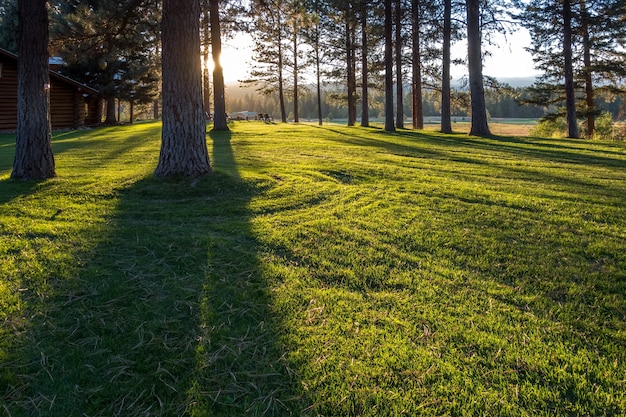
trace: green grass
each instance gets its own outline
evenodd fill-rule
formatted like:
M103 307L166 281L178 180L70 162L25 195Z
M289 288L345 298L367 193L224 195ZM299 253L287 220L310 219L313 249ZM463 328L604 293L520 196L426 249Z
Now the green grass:
M393 416L399 415L512 416L626 415L626 147L623 143L505 137L481 138L404 130L391 134L375 129L242 122L232 126L232 132L206 135L215 173L199 181L152 179L160 144L158 123L57 134L53 140L58 177L44 182L10 181L14 137L0 135L0 415L15 416L231 416L256 415Z

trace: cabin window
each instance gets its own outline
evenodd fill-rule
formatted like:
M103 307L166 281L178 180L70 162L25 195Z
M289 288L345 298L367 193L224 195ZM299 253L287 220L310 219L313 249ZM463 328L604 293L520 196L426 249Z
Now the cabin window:
M3 67L2 63L0 63L0 78L2 78L2 71Z

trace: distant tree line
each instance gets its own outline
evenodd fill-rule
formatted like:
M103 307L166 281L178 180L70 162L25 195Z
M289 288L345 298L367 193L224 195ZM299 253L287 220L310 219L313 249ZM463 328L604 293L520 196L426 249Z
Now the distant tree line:
M488 116L496 118L528 118L533 119L552 118L552 114L559 111L558 106L542 105L529 102L534 92L533 87L508 87L485 91L485 100ZM239 88L232 84L228 90L226 107L228 112L249 111L274 115L280 115L280 104L275 95L261 94L248 88ZM325 88L321 97L321 115L323 120L348 120L348 109L343 98L344 93ZM600 112L607 112L612 115L613 120L626 120L626 103L620 95L596 97L594 106ZM300 121L318 120L318 103L314 89L307 85L300 94L299 111ZM441 113L441 91L425 88L422 97L422 117L439 117ZM467 90L457 89L452 91L451 112L452 117L469 117L471 113L469 106L469 94ZM368 119L384 119L384 96L376 89L369 99ZM411 94L406 94L403 101L403 113L408 118L412 116L413 106ZM286 109L293 109L293 98L287 97L284 103ZM291 110L285 114L288 121L294 121L294 114ZM359 97L356 104L360 104Z

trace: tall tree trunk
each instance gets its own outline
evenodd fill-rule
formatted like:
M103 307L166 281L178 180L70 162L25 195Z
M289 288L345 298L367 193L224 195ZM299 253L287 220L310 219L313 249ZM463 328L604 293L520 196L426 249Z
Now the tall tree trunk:
M49 95L50 87L48 59L48 42L49 38L47 0L18 0L18 41L19 45L18 78L18 111L15 154L11 178L18 179L42 179L55 177L55 163L51 145L51 129Z
M442 75L441 108L441 133L452 133L451 118L451 77L450 73L451 61L451 0L444 0L443 42Z
M384 11L385 15L384 26L384 33L385 43L384 54L385 76L385 130L390 132L395 131L394 118L394 111L393 107L394 103L393 96L393 23L392 0L384 0Z
M321 61L320 50L319 7L319 0L316 0L314 4L315 6L315 13L314 34L315 38L314 43L315 63L316 77L317 109L318 117L318 121L319 127L323 125L322 105L321 88Z
M423 108L422 85L421 62L420 33L420 17L419 0L412 0L411 20L412 24L412 124L414 129L423 129Z
M225 101L225 88L223 74L223 69L221 65L221 32L219 10L219 0L209 0L211 28L212 57L214 64L213 78L214 102L214 125L213 130L220 131L228 131Z
M592 75L591 60L591 44L589 30L589 14L586 8L586 4L584 0L581 0L580 4L581 10L581 26L583 37L583 57L585 84L586 117L587 121L587 127L586 136L588 139L592 139L595 133L595 108L594 91Z
M319 23L316 23L315 30L315 48L314 46L315 56L316 79L317 107L318 121L319 127L323 125L322 105L321 88L321 59L320 55L319 32Z
M208 0L202 0L202 22L203 26L202 30L203 36L202 44L203 52L203 77L202 75L203 82L203 106L205 114L211 116L211 90L210 79L209 58L209 54L211 42L210 29L210 6Z
M277 41L278 49L278 84L279 100L279 104L281 115L281 120L283 123L287 123L287 117L285 104L284 87L284 78L283 74L284 68L283 52L282 43L283 42L281 33L283 32L279 29L279 36Z
M401 0L395 0L395 63L396 69L395 73L396 77L396 128L404 128L404 110L403 101L404 97L403 88L402 54L402 30L401 19L402 15Z
M206 142L206 126L203 113L201 71L199 25L200 12L199 1L188 1L183 8L178 0L163 0L162 37L162 71L163 121L161 150L155 176L160 177L170 177L180 175L188 177L199 177L211 171Z
M577 123L573 68L572 57L572 23L571 0L563 0L563 20L564 24L563 37L564 76L566 100L566 116L568 128L568 137L573 138L579 138L579 133Z
M355 44L354 40L355 34L353 18L350 12L346 12L345 21L345 33L346 61L347 83L347 99L348 115L347 126L354 126L356 122L356 92L355 53Z
M480 0L466 0L467 18L468 60L469 81L471 100L471 111L472 109L470 135L481 136L490 136L487 117L483 83L482 66L481 38L480 19Z
M116 115L116 97L106 97L106 111L104 124L107 125L112 126L117 124L119 119Z
M369 127L369 96L368 81L369 75L368 52L367 19L367 8L364 4L361 11L361 62L362 70L361 89L362 95L361 102L362 106L361 109L361 126L365 127Z
M297 18L294 18L293 35L293 50L294 54L293 61L293 75L294 83L293 87L294 103L293 102L294 122L299 124L299 109L298 102L299 98L298 83L298 74L299 70L298 65L298 29Z

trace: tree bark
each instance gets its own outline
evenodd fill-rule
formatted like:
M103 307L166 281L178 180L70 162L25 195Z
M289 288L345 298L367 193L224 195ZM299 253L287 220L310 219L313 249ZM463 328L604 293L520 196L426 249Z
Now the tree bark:
M394 103L393 96L393 27L392 4L392 0L384 0L384 11L385 15L384 24L384 33L385 43L384 54L385 76L385 130L389 132L395 131L394 118L394 111L393 107Z
M284 88L284 78L283 74L284 70L283 54L282 41L282 31L283 30L279 29L279 35L277 44L278 48L278 84L279 102L279 106L281 114L281 122L286 124L287 119L285 99Z
M368 51L367 20L367 8L364 4L361 11L361 56L362 76L361 83L362 81L361 90L362 94L361 101L362 106L361 109L361 126L365 127L369 127L369 91L368 87L369 77Z
M568 137L573 138L578 138L579 134L577 122L574 82L572 56L572 24L571 0L563 0L563 19L564 25L563 36L564 77L566 100L566 116L568 128Z
M193 0L185 3L183 8L178 0L163 0L162 36L162 58L163 74L162 78L163 112L162 142L159 162L155 172L156 177L170 177L174 176L199 177L211 171L206 142L206 126L203 113L200 52L199 23L200 11L198 2Z
M403 86L402 59L402 30L401 19L402 15L401 0L395 0L395 65L396 69L395 73L396 77L396 128L404 128L404 114L403 97L404 99Z
M298 34L299 28L298 21L298 17L294 15L293 24L293 89L293 103L294 123L299 123L299 94L298 77L299 73L298 60Z
M112 126L117 124L118 119L116 115L116 97L108 97L104 100L106 100L106 112L104 124L107 125Z
M589 14L586 8L586 4L584 0L581 0L580 4L581 10L581 26L583 38L583 59L585 83L585 92L586 110L585 108L587 123L586 135L587 139L592 139L595 133L595 107L594 92L591 63L591 43L589 29Z
M315 22L315 43L314 47L315 55L316 77L317 110L318 116L318 125L322 126L323 124L321 88L321 64L320 49L320 45L319 38L320 40L319 29L319 22ZM316 4L316 12L317 10L317 2Z
M423 107L421 67L420 29L420 17L419 0L412 0L411 20L412 22L412 124L414 129L423 129Z
M203 36L202 44L203 48L203 66L202 70L203 90L203 106L205 114L211 117L211 88L210 81L209 58L209 54L211 42L210 29L210 8L208 0L202 0L202 22L203 26L202 30Z
M50 86L48 60L48 42L49 38L47 0L19 0L18 5L18 37L19 41L18 80L18 109L15 156L11 178L18 179L42 179L55 177L55 163L51 145L51 129L49 96Z
M221 32L219 10L219 0L209 0L211 29L212 56L214 64L213 76L214 102L214 123L213 130L220 131L228 131L225 101L225 88L223 74L223 69L221 65Z
M488 125L483 83L480 18L480 0L466 0L467 18L468 60L469 81L471 100L471 111L472 109L470 135L481 136L487 136L491 135Z
M441 133L452 133L451 118L451 77L450 73L451 59L451 0L444 0L443 42L442 75L441 108Z
M345 22L346 40L345 38L346 56L347 88L347 99L348 115L347 126L354 126L356 122L356 94L355 49L355 32L353 18L350 11L346 11Z

